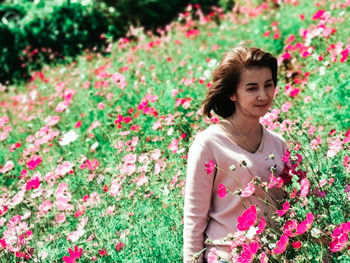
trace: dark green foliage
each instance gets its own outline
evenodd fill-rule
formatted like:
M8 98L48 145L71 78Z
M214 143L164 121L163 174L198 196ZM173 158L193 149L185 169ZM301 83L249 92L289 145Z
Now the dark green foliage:
M42 63L49 63L76 56L83 50L96 48L97 51L102 51L106 44L105 38L100 37L106 34L115 40L126 34L130 25L143 26L147 30L155 30L169 23L190 3L199 5L207 14L213 5L224 4L225 11L233 6L233 0L220 1L216 0L179 0L175 1L143 0L132 1L126 0L115 1L109 0L101 0L90 6L84 6L79 3L66 2L60 6L46 7L47 3L43 1L36 7L29 2L20 4L5 4L0 6L0 16L6 23L0 25L0 48L1 52L0 65L0 83L25 80L29 77L28 70L40 70ZM31 13L35 14L29 19L26 15Z

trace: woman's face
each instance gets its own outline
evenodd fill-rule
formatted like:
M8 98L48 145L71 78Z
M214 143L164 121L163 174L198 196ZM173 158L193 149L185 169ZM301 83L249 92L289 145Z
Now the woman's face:
M230 100L235 102L235 108L236 106L235 114L242 114L248 117L260 118L266 114L272 104L274 96L275 90L275 86L273 82L271 70L267 67L249 67L251 68L246 68L242 71L236 93L231 96Z

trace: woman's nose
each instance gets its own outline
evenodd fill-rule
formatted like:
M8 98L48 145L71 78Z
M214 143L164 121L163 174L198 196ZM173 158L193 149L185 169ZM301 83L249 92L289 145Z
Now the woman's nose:
M263 88L259 90L258 97L256 97L260 100L266 100L268 97L266 90Z

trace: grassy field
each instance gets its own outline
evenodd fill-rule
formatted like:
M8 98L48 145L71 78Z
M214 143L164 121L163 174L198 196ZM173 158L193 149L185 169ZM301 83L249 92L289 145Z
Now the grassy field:
M215 116L211 119L203 118L199 105L211 83L212 72L219 62L223 52L240 43L260 47L276 55L280 61L278 91L273 108L261 121L267 128L282 133L295 157L297 152L304 157L298 171L306 171L314 191L310 191L307 205L303 207L296 201L291 201L297 219L305 218L306 213L311 212L316 216L312 228L323 232L315 238L327 237L331 240L331 233L337 226L350 220L349 190L350 92L350 72L348 55L350 50L350 4L343 1L294 1L290 0L278 6L271 3L256 5L243 0L233 13L223 14L218 10L204 17L198 8L190 8L157 36L144 33L138 28L130 29L130 36L110 45L108 49L109 55L104 57L97 53L87 52L69 64L43 68L42 72L32 72L32 81L22 85L1 86L0 142L0 257L2 262L70 262L76 258L78 262L180 262L182 258L182 215L187 151L195 134L217 120ZM301 236L299 240L305 243L298 251L289 245L284 254L269 257L272 262L319 262L328 253L331 262L350 262L350 254L346 243L340 252L330 253L328 247ZM289 190L300 187L298 180L294 180Z

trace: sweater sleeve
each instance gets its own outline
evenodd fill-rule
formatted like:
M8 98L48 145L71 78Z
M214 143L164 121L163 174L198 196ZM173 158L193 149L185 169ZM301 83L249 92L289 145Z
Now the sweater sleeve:
M200 144L194 143L191 147L188 153L187 171L186 180L184 212L184 228L183 237L184 245L183 249L184 255L184 262L188 263L193 261L193 255L201 251L204 247L204 235L208 222L208 214L210 207L213 181L216 170L209 174L208 175L205 169L205 165L208 161L213 159L208 150ZM197 262L202 262L204 251L198 257Z

